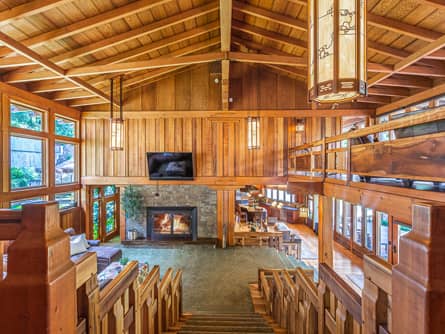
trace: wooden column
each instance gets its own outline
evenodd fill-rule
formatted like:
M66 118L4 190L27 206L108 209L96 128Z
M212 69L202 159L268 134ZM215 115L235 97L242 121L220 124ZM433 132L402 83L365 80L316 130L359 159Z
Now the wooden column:
M68 235L63 232L59 226L59 214L57 202L23 205L22 224L23 229L15 241L8 249L8 274L5 280L0 283L0 320L2 333L76 333L76 285L75 268L70 259L70 245Z
M319 247L319 263L325 263L333 269L333 237L332 210L332 198L325 196L320 196L319 205L320 203L319 212L319 227L318 231Z
M392 281L392 290L393 294L392 303L392 317L394 319L391 332L408 334L442 333L445 327L445 230L445 225L443 221L445 216L445 206L436 206L428 204L413 204L413 228L411 232L401 238L399 249L399 264L393 268Z
M223 241L224 225L227 231L226 236L226 246L233 246L233 240L235 221L235 190L224 190L218 189L217 192L217 243L218 247L223 247Z

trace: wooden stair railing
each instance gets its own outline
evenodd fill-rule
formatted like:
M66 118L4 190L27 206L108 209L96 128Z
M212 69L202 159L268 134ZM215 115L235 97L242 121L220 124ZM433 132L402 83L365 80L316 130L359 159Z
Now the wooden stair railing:
M22 211L2 210L0 214L0 240L15 240L8 250L8 268L6 278L0 282L0 315L1 331L6 334L25 333L76 333L76 277L75 266L70 260L70 248L69 237L60 229L58 204L54 201L49 203L24 205Z

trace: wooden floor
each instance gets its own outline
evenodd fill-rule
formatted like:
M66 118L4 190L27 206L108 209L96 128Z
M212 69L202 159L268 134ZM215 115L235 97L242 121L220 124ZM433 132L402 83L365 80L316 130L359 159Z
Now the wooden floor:
M351 285L356 290L360 293L363 286L363 281L364 277L363 272L363 263L362 259L352 253L337 243L334 243L334 270ZM316 267L318 264L318 236L308 226L301 224L286 224L289 228L299 234L303 240L302 245L302 260L309 265Z

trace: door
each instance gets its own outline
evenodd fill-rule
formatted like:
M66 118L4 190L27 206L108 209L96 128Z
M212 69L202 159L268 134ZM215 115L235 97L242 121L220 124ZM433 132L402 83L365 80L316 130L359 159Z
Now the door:
M120 212L119 214L120 202L119 189L113 185L108 185L106 186L89 186L88 193L90 206L89 207L89 238L103 242L107 241L119 234L119 220Z

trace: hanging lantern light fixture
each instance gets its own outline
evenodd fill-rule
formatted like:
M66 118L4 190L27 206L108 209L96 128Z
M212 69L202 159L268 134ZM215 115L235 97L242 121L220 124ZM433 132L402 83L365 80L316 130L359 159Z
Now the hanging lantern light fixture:
M309 0L308 5L309 37L309 78L308 82L309 100L324 103L336 103L349 101L367 93L366 74L367 67L366 62L366 0Z
M110 146L111 150L123 150L124 148L123 144L124 132L123 107L122 109L123 104L122 97L122 75L119 80L119 117L114 119L114 79L110 79Z

